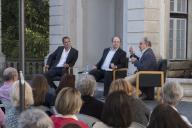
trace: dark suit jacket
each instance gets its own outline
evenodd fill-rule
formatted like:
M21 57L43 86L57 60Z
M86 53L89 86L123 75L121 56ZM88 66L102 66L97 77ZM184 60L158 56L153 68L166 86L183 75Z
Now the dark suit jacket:
M98 119L101 119L101 114L103 109L104 103L98 100L93 97L89 96L82 96L83 104L81 108L80 113L83 114L89 115Z
M111 61L111 63L114 63L114 65L117 65L117 68L122 68L126 67L127 63L126 60L127 62L126 57L126 52L124 51L120 48L119 48L114 55ZM96 65L98 69L101 69L101 67L104 62L107 55L110 50L110 48L106 48L106 50L105 48L101 59L100 60Z
M58 64L62 54L64 47L65 46L59 46L53 53L49 55L47 63L47 66L48 64L50 68L55 67L56 67L57 63ZM75 49L71 47L71 49L68 55L65 63L69 65L69 67L73 67L78 57L78 51Z
M137 60L134 64L137 68L139 71L155 70L157 69L157 65L156 58L151 48L148 48L143 54L141 58L139 59L141 60Z

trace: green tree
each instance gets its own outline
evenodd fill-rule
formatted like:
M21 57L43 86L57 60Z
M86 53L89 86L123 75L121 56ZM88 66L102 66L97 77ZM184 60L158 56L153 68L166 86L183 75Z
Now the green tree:
M47 54L48 50L48 41L49 21L49 9L48 0L25 0L25 49L26 57L35 58L42 58ZM2 0L2 50L5 55L9 58L18 58L19 52L18 44L19 36L19 28L18 30L19 19L18 0Z

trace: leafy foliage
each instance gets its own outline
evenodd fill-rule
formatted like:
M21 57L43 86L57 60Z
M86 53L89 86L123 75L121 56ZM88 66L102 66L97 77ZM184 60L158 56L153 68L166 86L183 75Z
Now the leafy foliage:
M47 55L48 50L48 46L49 16L49 9L48 0L25 0L25 51L26 55L24 55L28 58L42 58ZM2 50L5 55L10 58L18 58L19 54L19 24L19 9L18 0L2 0Z

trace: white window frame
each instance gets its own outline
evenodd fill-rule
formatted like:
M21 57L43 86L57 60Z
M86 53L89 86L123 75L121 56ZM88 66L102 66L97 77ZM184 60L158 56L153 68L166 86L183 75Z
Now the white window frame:
M185 5L185 11L184 12L180 11L177 10L177 6L178 0L173 0L174 6L174 10L170 10L171 13L178 13L187 14L187 0L186 0Z
M170 51L171 53L170 49L171 50L169 46L169 60L170 59L186 59L186 48L187 44L186 40L187 28L186 29L187 23L187 19L183 18L170 18L170 21L173 20L173 36L172 40L173 38L173 42L172 46L173 44L172 49L173 47L172 52L173 52L172 54L172 58L170 58ZM180 20L184 20L185 22L185 31L184 38L184 42L180 42L180 46L182 44L184 44L184 51L180 50L181 51L177 51L177 29L178 31L177 26L177 21L178 21ZM181 52L184 52L183 55L184 53L184 57L182 58L178 58L176 53L179 52L181 55ZM169 44L170 46L170 39L169 40ZM181 39L181 35L180 33L180 37ZM170 38L170 36L168 37Z

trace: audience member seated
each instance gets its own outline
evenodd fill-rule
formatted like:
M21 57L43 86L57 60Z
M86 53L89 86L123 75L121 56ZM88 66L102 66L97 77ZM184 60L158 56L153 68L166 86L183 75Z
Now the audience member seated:
M153 51L149 45L149 42L147 38L145 38L140 42L139 47L142 53L142 55L138 61L138 58L134 56L133 55L130 59L130 61L135 65L133 66L137 67L138 72L139 71L146 71L157 70L157 65L156 58ZM145 98L143 99L153 100L154 98L154 87L140 87L141 90L143 94L143 97L145 94ZM136 83L136 78L137 74L133 74L135 75L132 75L125 78L133 84Z
M183 96L183 88L180 86L181 85L175 82L166 82L165 85L164 85L162 90L163 102L168 104L176 111L177 111L176 106L181 100ZM192 127L192 125L188 119L183 115L181 115L181 117L188 125Z
M60 80L58 88L56 90L56 96L60 91L61 90L65 87L75 87L75 81L73 77L73 75L64 75L60 78L62 79Z
M112 40L112 46L113 47L104 49L103 54L100 60L94 67L94 69L89 72L89 73L95 77L96 81L98 81L104 78L104 96L107 96L111 82L112 82L112 70L122 68L126 68L127 65L126 52L124 51L120 48L120 44L121 42L120 37L114 36ZM125 77L124 75L123 77Z
M53 112L51 110L51 106L54 106L54 98L55 100L54 96L48 93L48 84L47 80L43 75L39 74L35 75L34 74L34 78L33 76L31 83L31 86L33 90L33 94L34 102L33 108L37 108L42 110L48 114L49 116L52 115Z
M148 120L149 122L150 110L144 102L137 97L136 97L135 93L134 88L127 80L123 79L118 79L114 81L111 84L110 91L109 89L109 94L111 94L113 92L118 91L122 91L126 92L129 96L128 95L127 100L129 104L132 116L132 121L135 122L136 122L145 126L147 126Z
M20 103L19 86L19 81L15 81L17 82L14 82L11 88L10 96L11 100L12 107L6 112L5 124L6 128L17 128L18 124L18 118L20 114ZM25 100L24 109L29 109L30 106L33 105L34 102L33 97L32 89L30 85L26 82L25 83Z
M176 109L172 109L174 108L166 104L161 104L157 106L156 106L151 115L149 124L148 124L147 128L190 128L186 123L186 122L182 120L182 119L178 113L178 112L174 110Z
M78 57L78 51L76 49L72 48L71 41L70 37L66 36L62 38L62 41L64 46L59 46L53 53L49 55L47 62L48 63L44 67L49 69L47 73L45 75L47 79L50 86L56 88L55 84L53 82L54 77L57 76L62 76L64 72L67 72L69 68L74 66Z
M141 125L137 123L132 123L131 110L129 106L128 97L129 97L125 91L117 91L110 94L109 95L106 100L102 114L101 118L102 119L100 120L104 122L96 122L93 126L93 128L112 128L110 127L119 128L132 128L132 127L136 128L140 128Z
M91 75L86 74L86 75L83 76L77 84L78 86L79 91L80 91L82 96L83 104L80 111L81 114L84 114L92 116L98 119L101 119L101 115L103 107L103 105L104 103L100 101L93 97L94 95L94 94L96 87L96 82L95 78Z
M79 125L84 128L88 128L88 125L86 124L82 121L78 120L76 116L74 115L77 114L79 112L82 105L81 95L79 91L74 88L66 87L61 90L57 96L55 103L55 108L57 112L57 114L53 115L51 118L54 124L55 128L61 128L59 127L64 126L70 123L74 123Z
M18 73L16 69L11 67L9 67L5 69L3 73L3 79L4 81L3 86L0 87L0 99L4 105L4 106L6 110L6 111L11 108L11 101L10 94L11 88L14 82L18 80Z
M41 110L37 109L30 109L28 110L27 110L21 113L21 114L18 120L18 128L53 128L53 123L51 119Z

